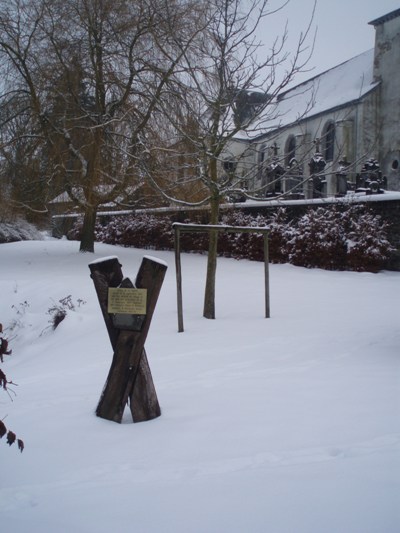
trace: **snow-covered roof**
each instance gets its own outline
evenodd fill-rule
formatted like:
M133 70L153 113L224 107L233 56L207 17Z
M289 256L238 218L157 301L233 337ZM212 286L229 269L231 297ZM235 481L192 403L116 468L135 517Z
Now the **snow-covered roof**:
M347 105L360 99L378 85L373 79L374 48L363 53L306 81L279 95L273 107L268 110L268 116L272 118L257 125L256 130L256 135L251 135L253 138L304 119ZM246 134L237 136L246 138Z
M65 191L52 199L49 203L52 204L65 203L69 203L73 201L67 191ZM84 193L82 188L78 187L73 187L72 190L73 195L79 199L79 200L84 201ZM96 191L102 194L106 194L112 190L112 185L102 185L97 187L96 186ZM124 191L126 195L132 195L137 191L141 184L137 186L131 186L127 187ZM118 202L122 202L124 197L125 196L120 195L112 201L102 205L112 205Z
M67 192L65 190L64 192L60 194L48 202L51 204L53 204L71 202L71 198Z

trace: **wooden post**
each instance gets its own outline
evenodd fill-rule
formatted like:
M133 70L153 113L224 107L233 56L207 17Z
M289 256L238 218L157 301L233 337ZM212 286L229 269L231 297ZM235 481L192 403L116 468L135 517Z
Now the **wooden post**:
M121 284L123 277L121 266L117 257L113 256L99 261L95 261L89 264L89 268L91 273L91 277L93 281L98 298L100 306L110 339L111 344L114 350L118 338L119 330L115 328L112 322L112 319L107 310L108 296L108 287L117 287Z
M178 324L178 332L184 332L183 315L183 308L182 285L181 260L180 251L180 231L178 225L174 225L175 252L176 277L177 285L177 302Z
M121 423L123 412L126 404L130 398L130 408L134 422L148 420L160 416L161 412L148 363L144 345L167 267L165 264L148 257L143 258L136 280L136 288L142 288L147 289L147 309L139 331L121 330L114 326L112 318L107 309L109 287L119 287L123 280L121 266L115 256L101 261L95 261L89 265L103 315L114 352L112 363L103 391L96 410L97 416ZM127 278L124 282L124 287L134 286Z
M268 234L264 233L263 237L264 251L264 261L265 283L265 317L270 319L270 308L269 285L269 259L268 238Z

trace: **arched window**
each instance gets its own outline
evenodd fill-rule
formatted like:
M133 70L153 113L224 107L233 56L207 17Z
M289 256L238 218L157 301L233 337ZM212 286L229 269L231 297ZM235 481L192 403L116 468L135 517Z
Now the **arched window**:
M266 146L264 142L260 147L259 149L258 156L259 165L262 166L264 162L265 158L265 154Z
M223 163L223 167L226 173L231 175L236 171L237 163L235 160L230 159L226 159Z
M285 153L285 164L288 168L290 165L291 160L295 158L296 154L296 140L294 135L290 135L286 142Z
M333 122L329 122L326 126L324 130L323 140L324 146L324 157L326 161L332 161L334 157L335 134L335 126Z
M266 144L264 143L260 145L259 144L258 151L258 178L261 182L261 185L264 185L265 169Z

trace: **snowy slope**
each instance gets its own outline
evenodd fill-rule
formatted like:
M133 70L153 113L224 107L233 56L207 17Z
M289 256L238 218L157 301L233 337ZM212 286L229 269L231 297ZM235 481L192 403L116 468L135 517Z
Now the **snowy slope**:
M96 255L79 254L77 242L48 240L0 245L0 322L15 329L6 331L14 351L2 367L18 385L13 403L3 392L0 396L0 418L26 442L23 454L1 441L0 517L12 533L103 533L128 531L139 533L394 533L400 530L400 330L399 325L400 273L363 274L302 269L287 265L271 265L271 319L263 318L263 264L223 259L218 264L216 321L201 318L205 265L205 256L182 255L185 332L177 334L175 274L173 252L150 252L170 265L146 344L149 361L162 410L160 419L133 425L127 409L122 425L96 418L94 412L113 356L87 266L93 259L117 254L125 274L134 278L145 251L96 244ZM49 328L47 309L69 294L75 307L55 331Z

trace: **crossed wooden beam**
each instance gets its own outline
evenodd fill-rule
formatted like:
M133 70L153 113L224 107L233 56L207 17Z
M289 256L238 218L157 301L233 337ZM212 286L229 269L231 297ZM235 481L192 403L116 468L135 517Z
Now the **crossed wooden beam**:
M167 267L166 263L144 256L134 284L129 279L123 277L121 266L117 257L110 257L98 260L89 264L91 275L114 353L110 369L96 411L96 415L102 418L120 423L127 403L129 403L131 414L134 422L150 420L160 416L161 412L156 393L144 346ZM147 297L145 314L137 315L129 315L109 313L109 288L127 288L146 289Z

